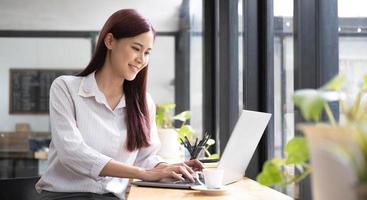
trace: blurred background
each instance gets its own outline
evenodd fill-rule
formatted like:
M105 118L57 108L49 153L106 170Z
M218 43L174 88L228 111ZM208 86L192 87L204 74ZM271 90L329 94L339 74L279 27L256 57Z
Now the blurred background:
M111 0L107 1L95 0L66 0L58 1L36 0L0 0L0 155L0 178L9 178L41 175L47 166L45 158L34 153L47 146L50 139L50 132L48 110L48 89L53 79L62 74L73 74L84 68L90 59L98 38L98 32L109 16L114 12L123 8L134 8L151 21L157 32L157 36L152 53L149 68L149 76L148 89L157 104L171 102L176 103L176 113L186 110L191 110L191 125L198 135L207 130L214 132L217 145L213 151L220 151L228 138L230 129L221 129L220 119L222 102L218 84L222 83L216 81L220 73L208 74L208 69L219 70L215 67L219 62L224 72L227 66L220 61L219 47L210 43L205 33L211 25L209 20L215 17L209 14L205 15L208 2L197 0ZM273 70L267 83L272 91L267 98L273 108L273 123L270 127L273 137L267 138L267 144L273 147L267 150L270 156L284 156L284 144L295 136L295 120L292 96L296 79L295 75L294 28L294 0L273 0L271 10L271 38ZM338 31L338 63L337 70L346 74L350 82L360 82L356 75L367 73L367 3L363 0L338 0ZM236 37L235 44L231 43L224 50L235 48L234 63L236 68L232 78L237 83L229 86L237 95L231 97L236 98L235 105L238 109L248 108L246 95L252 95L251 85L246 85L250 70L246 67L249 61L247 45L249 32L253 30L244 19L249 3L245 0L232 1L233 7L227 8L234 18ZM207 62L207 53L212 48L214 52L213 63ZM290 185L287 189L276 188L284 193L293 194L294 188ZM215 107L209 107L211 99L216 99ZM208 90L214 90L214 96L208 96ZM214 89L208 86L208 80L212 80L211 84ZM216 0L217 5L223 1ZM306 29L303 34L308 34Z

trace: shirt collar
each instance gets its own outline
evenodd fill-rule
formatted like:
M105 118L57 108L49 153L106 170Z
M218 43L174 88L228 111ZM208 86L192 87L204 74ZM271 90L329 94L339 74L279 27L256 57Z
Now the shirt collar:
M96 82L95 75L95 71L93 72L87 76L83 77L80 84L78 94L83 97L92 97L94 96L97 102L103 104L104 104L109 108L107 101L103 93L100 91ZM115 109L125 107L126 105L125 99L125 95L123 95L123 96L120 100L119 104L117 105Z

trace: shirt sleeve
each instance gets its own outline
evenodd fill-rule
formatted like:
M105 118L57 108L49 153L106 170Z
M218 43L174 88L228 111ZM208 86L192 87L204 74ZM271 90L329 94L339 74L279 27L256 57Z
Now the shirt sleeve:
M143 168L150 169L154 168L158 163L163 162L163 159L159 156L157 154L161 144L160 145L160 140L158 134L155 118L156 111L156 107L154 102L150 95L147 92L147 102L149 110L150 120L150 136L151 142L149 147L141 148L138 152L137 157L135 163L135 165Z
M59 159L62 165L71 170L77 173L82 174L96 180L100 178L99 175L104 166L111 160L111 158L99 152L87 145L83 139L81 134L76 125L75 112L74 104L66 83L65 81L57 77L51 86L50 93L50 118L52 137L52 142L54 145Z

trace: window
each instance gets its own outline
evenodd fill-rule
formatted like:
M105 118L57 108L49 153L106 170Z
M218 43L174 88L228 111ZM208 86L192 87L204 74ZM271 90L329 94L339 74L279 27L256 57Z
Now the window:
M243 13L243 0L239 0L238 3L238 33L239 31L238 38L238 55L239 61L238 59L239 75L239 79L238 77L239 83L239 108L242 109L244 108L243 103L243 65L245 57L244 59L243 55L243 36L244 38L243 22L244 18Z
M197 136L201 137L202 127L203 122L202 118L203 114L202 102L203 98L203 89L202 85L203 81L203 35L202 29L203 23L203 2L201 1L191 0L190 3L190 95L191 125L195 130Z
M367 56L366 52L367 46L367 14L364 8L367 6L367 2L362 0L338 0L338 9L339 25L338 29L339 33L339 72L346 75L347 81L347 87L352 85L356 86L362 84L362 75L367 74ZM358 92L358 88L346 88L350 94L355 94L350 96L352 97Z
M292 98L294 87L294 73L293 67L294 63L293 44L293 0L275 0L274 3L274 144L274 157L283 157L285 144L294 137L294 108ZM288 187L287 190L282 190L288 194L292 194L293 190L293 187Z

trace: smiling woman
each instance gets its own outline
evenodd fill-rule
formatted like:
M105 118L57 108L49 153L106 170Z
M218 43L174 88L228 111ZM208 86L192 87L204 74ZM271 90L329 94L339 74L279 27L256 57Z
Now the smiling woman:
M115 108L123 95L125 95L127 114L127 132L133 137L129 137L127 144L129 150L133 150L144 146L148 146L148 142L149 122L146 117L148 112L146 102L146 87L147 71L148 59L146 58L145 49L141 48L144 43L150 50L153 43L153 39L155 36L155 31L148 21L141 17L138 13L133 10L120 10L110 17L101 31L95 54L85 70L78 75L83 76L87 76L95 71L97 83L99 79L98 86L106 96L106 98L109 103L110 108ZM131 67L133 62L139 68ZM141 44L139 48L136 43ZM139 99L144 100L139 102Z
M123 79L121 80L133 81L139 72L145 68L148 64L149 60L149 54L152 48L153 40L154 36L152 31L148 31L137 36L129 38L116 39L112 33L108 33L105 38L104 42L109 51L107 53L104 65L105 65L100 71L96 73L96 79L101 81L101 76L116 76L117 80ZM115 91L111 91L111 89L108 85L103 83L99 86L101 90L112 96L116 96L120 98L116 99L111 99L107 98L107 100L113 100L108 102L111 108L113 109L116 107L119 100L123 94L121 93L123 92L120 88L121 82L117 81L117 86Z
M110 58L105 60L105 65L110 66L112 71L116 72L116 76L117 75L123 76L121 78L131 81L135 79L135 77L139 71L146 67L149 61L149 55L152 48L151 47L153 44L154 33L152 31L148 31L137 36L129 38L115 39L112 33L108 33L104 41L106 46L110 51L106 54Z
M130 9L116 11L103 26L93 57L87 67L77 76L61 76L52 83L50 91L50 116L52 136L49 153L49 165L47 170L36 185L36 189L41 193L41 199L76 199L110 199L114 196L123 199L128 182L128 178L136 178L149 181L157 181L167 178L172 178L182 180L186 178L193 181L191 174L193 169L202 170L202 164L194 159L185 163L171 164L162 163L156 154L160 144L155 123L155 104L150 95L146 92L149 57L155 36L155 31L150 23L134 10Z

